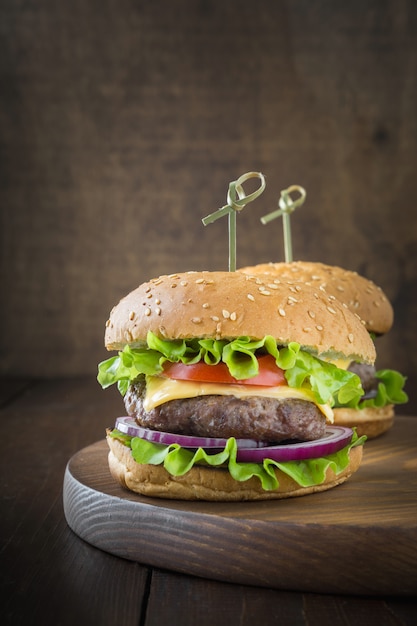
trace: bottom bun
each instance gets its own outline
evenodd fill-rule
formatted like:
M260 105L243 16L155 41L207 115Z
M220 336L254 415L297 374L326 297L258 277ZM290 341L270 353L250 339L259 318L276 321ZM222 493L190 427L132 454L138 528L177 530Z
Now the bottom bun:
M278 489L270 491L263 490L259 479L253 477L244 482L235 481L226 469L210 468L203 466L195 466L183 476L171 476L162 465L144 465L136 463L133 458L130 449L114 438L107 436L107 440L110 450L108 458L111 475L122 486L132 491L143 495L167 499L217 501L244 501L278 499L300 496L330 489L344 482L359 468L362 458L363 447L359 445L350 450L350 463L344 471L337 475L329 468L324 482L320 485L315 485L311 487L301 487L292 479L280 470L275 470L279 485Z
M394 419L394 408L392 404L381 408L371 407L360 409L339 408L334 410L334 423L338 425L353 428L355 426L358 436L366 435L369 438L374 438L386 432L392 427Z

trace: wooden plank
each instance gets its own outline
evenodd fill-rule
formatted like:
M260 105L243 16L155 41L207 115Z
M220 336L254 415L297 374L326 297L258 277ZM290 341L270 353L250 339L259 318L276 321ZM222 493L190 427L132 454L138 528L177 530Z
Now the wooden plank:
M295 626L334 626L335 624L377 626L414 626L417 611L415 598L392 598L387 600L379 598L339 595L301 593L256 587L226 584L215 581L153 569L146 613L146 626L158 626L171 620L174 613L177 624L207 626L251 625L273 626L280 624Z
M76 624L98 624L106 626L139 624L145 605L149 569L132 562L128 562L96 549L80 541L65 524L59 497L54 504L43 516L30 514L18 525L18 529L2 552L2 568L3 574L1 583L2 615L6 623L15 626L29 624L60 624L64 626ZM41 503L46 503L41 493L37 495L41 498Z
M395 626L408 624L411 626L415 624L415 617L409 621L400 619L391 609L385 601L374 598L367 598L339 596L318 595L306 594L304 597L304 608L307 626L321 626L324 624L354 624L370 626Z
M304 615L303 598L301 594L256 587L248 587L240 585L227 585L215 581L171 573L170 575L163 571L155 569L153 573L146 616L146 626L159 626L164 623L186 624L204 626L226 626L238 624L242 626L252 626L257 623L266 626L276 626L276 624L291 624L291 626L304 626L306 623ZM173 621L173 609L176 614Z
M69 462L64 481L64 508L68 523L78 535L99 548L139 562L180 572L243 584L252 584L273 588L332 593L375 594L417 594L417 435L417 421L413 418L397 418L395 427L384 436L367 443L364 461L359 471L345 484L327 492L282 501L254 503L218 503L167 501L142 497L122 489L111 478L107 465L107 446L103 440L81 450Z
M149 569L136 563L126 561L94 548L81 540L69 529L64 517L62 505L62 480L66 462L70 455L87 441L92 441L103 433L106 422L104 402L111 401L112 393L106 398L94 380L75 380L34 382L24 394L19 394L1 410L1 420L8 434L4 439L0 459L0 474L1 512L0 521L1 553L0 600L3 622L14 626L32 624L73 626L73 624L128 625L138 624L145 609Z
M341 595L300 593L237 585L226 585L216 581L187 576L154 569L152 575L149 599L146 612L146 626L158 626L169 621L174 613L177 623L204 626L227 626L231 624L240 626L288 624L292 626L332 626L336 624L376 626L414 626L417 612L415 599L407 598L399 598L388 600L377 598Z

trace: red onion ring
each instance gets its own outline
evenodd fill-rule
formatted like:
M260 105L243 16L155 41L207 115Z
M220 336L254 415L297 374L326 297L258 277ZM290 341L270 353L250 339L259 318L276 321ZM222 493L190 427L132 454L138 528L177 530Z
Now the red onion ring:
M135 422L134 418L127 416L117 418L115 427L126 435L137 437L156 443L168 445L175 443L187 448L224 449L227 442L227 438L204 437L183 435L148 429L140 426ZM236 439L238 448L255 448L269 446L267 442L258 441L250 439Z
M261 462L265 459L270 459L278 462L295 461L300 461L327 456L336 453L350 443L353 433L352 429L334 425L326 427L326 434L319 439L313 441L290 444L292 443L269 446L259 450L255 449L237 450L237 462L257 463Z
M352 429L340 426L333 425L327 427L325 435L321 438L313 441L272 445L264 442L248 439L236 439L237 445L237 462L259 463L266 459L274 460L278 462L299 461L326 456L336 453L350 443L353 434ZM156 443L167 445L176 443L186 448L201 448L213 450L224 449L228 438L201 437L184 435L148 429L138 425L132 417L124 416L117 418L115 426L121 432L130 436L137 437Z

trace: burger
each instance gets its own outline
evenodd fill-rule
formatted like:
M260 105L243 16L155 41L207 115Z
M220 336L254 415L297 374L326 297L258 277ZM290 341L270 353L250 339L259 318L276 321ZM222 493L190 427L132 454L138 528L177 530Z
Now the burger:
M324 291L332 298L336 298L358 316L374 341L389 331L393 325L394 315L392 305L382 289L372 281L354 271L317 262L290 262L267 263L241 268L243 272L262 276L265 281L289 281L296 284L303 283ZM334 423L356 428L359 435L365 435L369 438L374 438L386 432L392 427L395 415L394 406L409 401L404 389L406 378L397 371L386 369L377 370L373 364L363 364L354 360L339 364L360 376L365 393L358 402L352 401L349 406L338 407L336 403L334 410Z
M337 366L341 360L372 364L376 358L374 344L359 318L327 293L311 286L284 282L267 284L258 277L238 272L215 272L203 271L164 275L142 284L122 299L111 311L105 330L105 347L116 354L98 365L98 380L104 389L115 383L124 399L125 411L107 431L109 468L113 478L128 490L153 497L189 500L232 501L286 498L322 491L343 483L360 467L364 439L350 428L333 424L334 407L357 403L364 393L358 374Z

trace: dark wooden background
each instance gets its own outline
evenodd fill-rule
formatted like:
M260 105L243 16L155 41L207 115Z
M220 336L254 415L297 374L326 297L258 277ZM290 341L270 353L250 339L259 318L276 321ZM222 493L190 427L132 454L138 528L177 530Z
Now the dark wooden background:
M263 171L268 181L265 193L238 216L238 266L284 258L281 223L261 226L260 217L276 208L280 190L296 183L307 188L307 203L293 215L294 258L332 263L357 270L381 285L393 302L396 316L393 330L377 343L379 366L399 369L408 376L409 404L400 412L416 414L417 257L417 3L411 0L260 0L256 3L243 0L71 0L2 0L0 7L1 52L0 57L1 101L0 111L1 301L0 374L7 376L63 377L95 374L97 362L108 356L103 347L104 322L113 303L144 280L163 273L192 269L227 269L228 256L226 220L204 227L200 219L225 203L228 183L249 170Z

